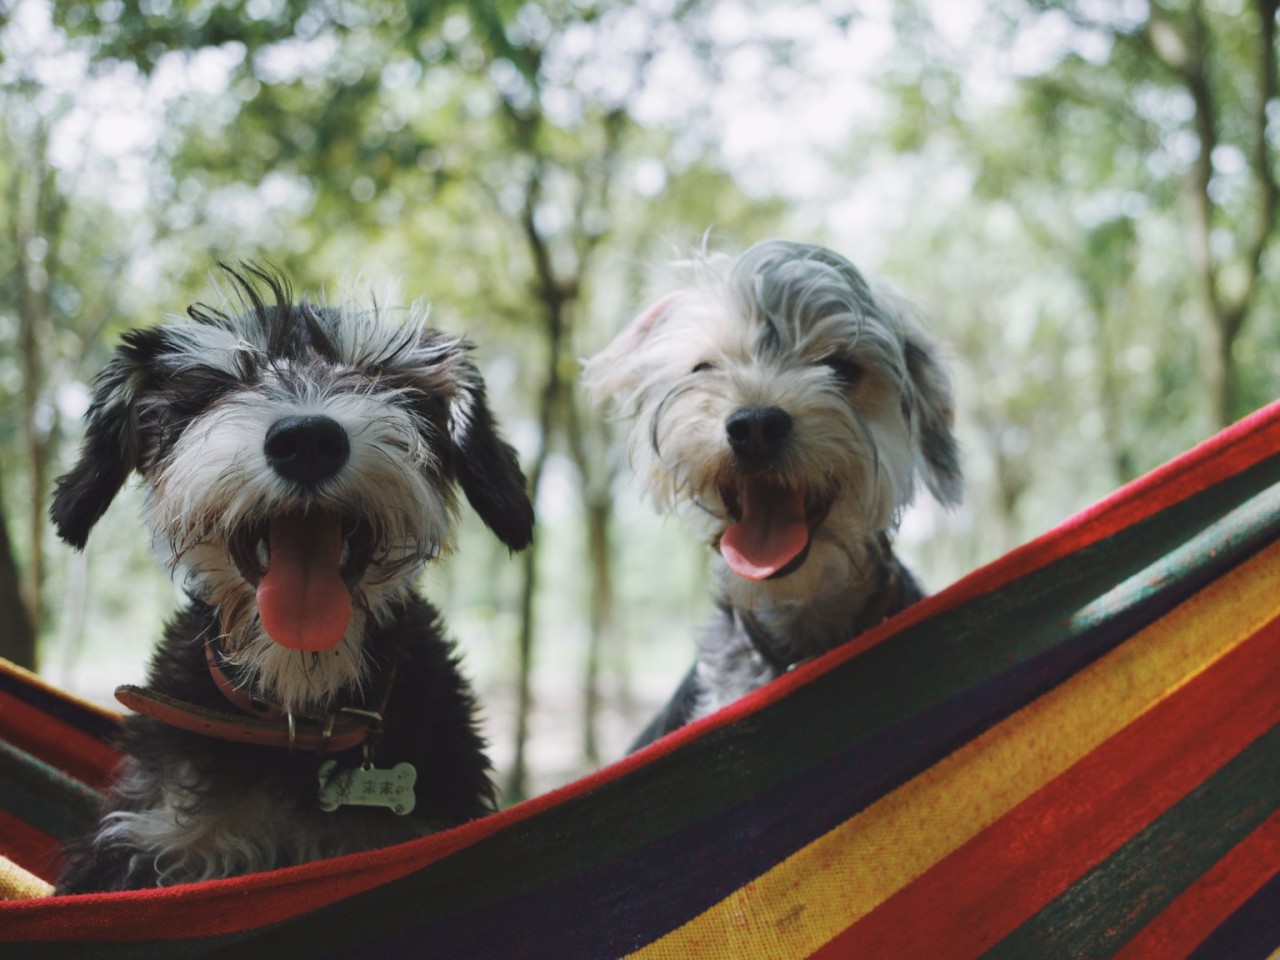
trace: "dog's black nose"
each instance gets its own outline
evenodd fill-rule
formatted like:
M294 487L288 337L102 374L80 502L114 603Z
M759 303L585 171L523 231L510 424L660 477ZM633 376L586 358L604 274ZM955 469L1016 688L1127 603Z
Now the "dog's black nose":
M779 452L792 430L792 418L784 409L775 406L739 408L729 415L725 422L729 445L737 456L747 461L758 462L768 460Z
M349 459L350 447L346 432L338 422L329 417L321 415L300 415L281 418L269 428L265 438L264 451L271 466L281 477L306 485L315 485L335 475Z

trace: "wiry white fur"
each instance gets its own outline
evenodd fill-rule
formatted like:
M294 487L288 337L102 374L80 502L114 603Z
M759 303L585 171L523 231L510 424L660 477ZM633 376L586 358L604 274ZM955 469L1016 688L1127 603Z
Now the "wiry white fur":
M810 551L798 569L777 578L755 581L736 575L716 552L715 565L722 598L736 611L747 611L781 646L797 652L826 650L844 638L882 584L875 574L882 559L876 537L894 529L921 476L942 503L958 502L961 484L951 433L951 397L947 374L912 307L896 295L873 287L843 258L816 247L767 240L737 259L707 254L688 262L692 281L645 311L584 367L584 382L593 398L632 422L628 456L641 485L660 511L681 513L714 549L733 519L721 493L759 468L744 468L730 447L725 421L740 408L778 407L790 414L793 429L784 453L763 475L778 487L804 490L810 501L829 506L824 519L810 530ZM773 672L739 630L704 644L697 668L701 716L762 684ZM851 383L837 371L848 364L860 373Z
M267 383L224 398L185 430L172 450L148 479L147 518L153 552L191 595L223 610L224 652L231 662L253 668L257 693L291 710L322 709L345 687L359 686L366 668L360 640L369 621L382 621L389 602L405 592L423 562L443 551L450 526L451 503L430 479L437 466L412 417L379 393L337 393L308 384L296 392L269 378ZM226 550L227 541L247 524L295 510L312 510L362 518L372 525L378 549L353 598L353 615L344 639L334 648L316 656L286 649L269 639L257 617L252 585L246 583ZM267 430L282 417L304 414L324 414L346 429L351 455L343 470L314 497L302 495L273 471L263 451Z
M408 590L423 563L447 549L455 505L430 444L432 428L399 402L406 388L385 383L386 375L428 370L448 409L447 429L456 440L471 418L469 390L477 376L459 339L424 335L426 310L415 303L402 324L388 323L379 309L315 310L305 303L293 309L307 312L337 350L332 363L300 368L272 355L266 327L240 297L225 296L229 309L197 323L179 321L166 327L170 345L161 360L172 378L199 369L214 369L245 383L218 400L187 426L156 462L142 465L147 499L145 513L153 553L190 595L219 608L222 623L221 650L230 662L248 668L255 694L292 711L321 711L345 689L360 687L367 670L361 639L372 624L384 621L390 603ZM312 511L359 519L373 529L374 559L353 591L353 613L344 638L335 648L316 654L286 649L269 638L256 615L255 584L247 582L228 551L229 540L247 527L281 514ZM268 430L281 418L298 415L324 415L338 422L347 434L351 453L342 471L313 494L302 492L271 469L263 448ZM142 406L169 402L164 391L143 395Z
M630 463L658 510L680 512L712 543L729 523L718 489L736 470L725 428L726 417L739 407L778 406L789 412L796 425L794 442L776 476L783 483L790 479L835 500L807 561L797 572L778 580L754 582L720 571L731 600L757 610L809 603L823 590L847 589L862 559L855 546L892 526L913 497L920 460L919 417L907 414L922 403L906 358L906 340L931 343L904 301L866 286L856 287L825 264L798 260L784 267L792 273L782 303L765 304L752 271L724 257L714 256L693 260L694 284L656 303L585 366L584 380L591 395L633 421L629 444ZM833 356L857 364L863 377L847 390L824 362ZM762 352L760 342L766 321L776 328L780 349ZM940 480L943 500L959 495ZM712 363L712 369L693 372L700 363Z
M409 818L378 817L375 811L344 809L335 814L295 808L289 799L260 788L235 793L224 792L211 799L198 772L188 763L177 763L160 780L137 771L127 759L115 789L124 808L107 815L93 843L98 851L120 846L135 850L129 872L147 873L138 860L145 858L158 874L158 885L167 886L272 869L283 863L302 863L398 842L431 832L432 825Z

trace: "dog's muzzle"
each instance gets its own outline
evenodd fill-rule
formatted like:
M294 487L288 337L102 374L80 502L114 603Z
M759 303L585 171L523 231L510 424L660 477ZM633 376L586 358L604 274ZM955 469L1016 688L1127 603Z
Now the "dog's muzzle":
M316 652L330 649L342 641L352 614L352 600L342 569L345 542L343 518L318 510L302 510L269 517L263 532L267 563L257 584L256 597L261 624L273 641L288 648ZM284 417L268 428L263 451L274 472L306 493L313 493L322 483L338 475L349 459L350 444L344 427L332 418L317 414Z
M723 532L719 545L722 556L734 573L751 580L763 580L785 575L799 566L807 554L810 536L805 487L776 479L771 473L785 453L793 434L793 419L787 411L777 406L752 406L735 409L725 420L726 439L737 465L736 483L721 490L721 497L735 521Z

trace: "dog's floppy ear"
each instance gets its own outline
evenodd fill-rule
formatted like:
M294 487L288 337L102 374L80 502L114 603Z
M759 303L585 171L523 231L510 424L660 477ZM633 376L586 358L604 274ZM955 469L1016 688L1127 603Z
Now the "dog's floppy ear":
M478 370L469 361L465 361L459 391L450 401L448 427L450 439L455 451L455 476L468 501L488 527L512 550L521 550L531 543L534 522L533 507L528 495L526 481L513 448L501 438L488 405L485 387Z
M641 378L640 369L633 360L650 335L670 317L675 307L676 295L672 294L663 298L642 312L602 350L584 363L582 375L582 382L593 403L613 402L623 406Z
M905 359L911 390L910 406L912 426L916 436L918 466L929 489L941 504L952 506L959 504L963 495L963 479L957 444L953 431L954 407L949 377L933 346L921 337L908 335L905 344Z
M126 333L113 357L96 379L94 395L87 414L87 422L81 454L75 466L57 481L50 515L61 538L77 549L83 549L90 532L122 487L130 472L136 468L140 448L137 408L139 398L154 375L152 362L164 344L164 335L160 327Z

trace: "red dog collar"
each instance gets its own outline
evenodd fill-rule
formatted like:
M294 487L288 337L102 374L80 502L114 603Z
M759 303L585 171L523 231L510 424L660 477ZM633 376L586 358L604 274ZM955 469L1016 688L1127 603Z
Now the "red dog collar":
M123 684L114 691L116 699L134 712L159 720L178 729L218 739L266 746L294 748L322 753L346 750L364 743L371 729L380 719L377 714L356 715L339 712L320 720L308 717L294 718L286 714L283 720L269 720L202 707L147 688Z
M368 710L345 707L325 716L295 715L279 706L258 700L234 685L217 663L212 643L205 645L206 658L212 679L222 694L239 712L233 713L197 705L145 687L124 684L115 690L115 698L129 709L185 731L222 740L326 753L343 751L365 743L372 731L380 729L395 670L394 663L388 668L379 710Z

